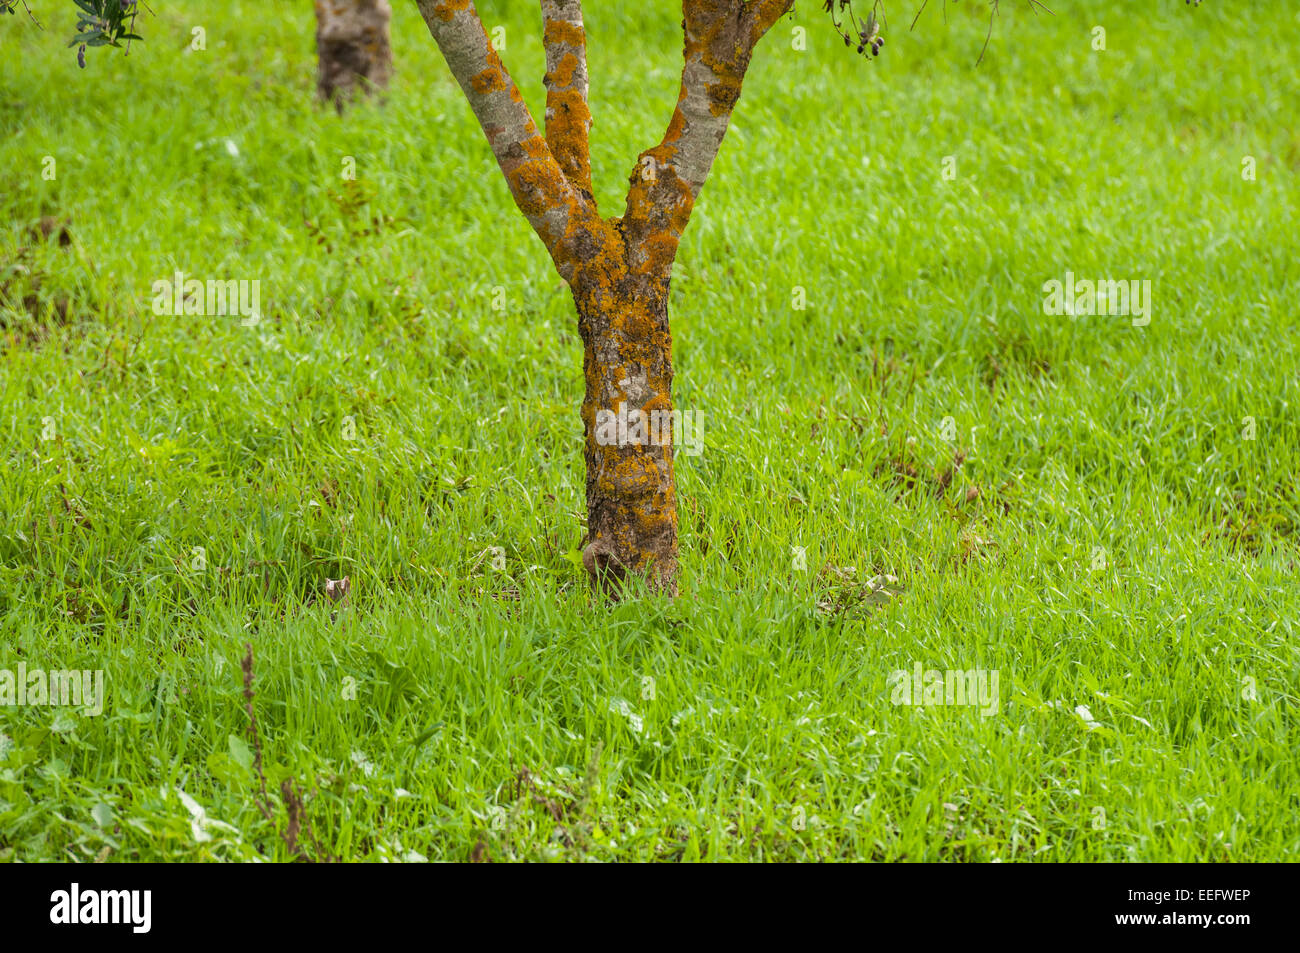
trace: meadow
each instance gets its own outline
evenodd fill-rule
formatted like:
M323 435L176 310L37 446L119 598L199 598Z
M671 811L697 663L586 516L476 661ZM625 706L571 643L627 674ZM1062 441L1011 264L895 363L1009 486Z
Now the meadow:
M157 1L129 55L97 49L77 68L71 4L49 1L0 27L0 670L102 670L104 711L0 703L0 860L496 860L1262 861L1291 859L1300 845L1300 637L1299 65L1300 15L1290 5L1056 0L1052 16L1004 3L982 62L988 7L932 4L909 33L913 7L892 3L882 55L867 60L844 48L815 2L765 38L677 260L672 297L677 407L704 414L702 453L678 456L682 594L606 603L583 573L582 354L570 294L512 201L483 137L412 3L394 3L392 89L339 115L315 103L313 16L304 5ZM669 4L588 4L594 186L603 214L618 215L637 153L660 139L681 71L680 10ZM259 281L261 317L155 313L155 282L185 277ZM1150 317L1044 313L1045 283L1078 278L1150 281ZM544 61L535 3L480 3L486 24L506 26L503 58L540 118ZM897 703L892 672L997 672L996 707ZM327 599L325 581L346 576L347 598Z

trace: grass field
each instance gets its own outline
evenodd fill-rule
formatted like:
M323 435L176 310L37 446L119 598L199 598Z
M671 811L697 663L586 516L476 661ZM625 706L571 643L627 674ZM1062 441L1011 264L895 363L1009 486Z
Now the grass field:
M842 47L815 2L766 38L679 256L672 297L678 407L704 413L704 452L678 458L683 594L607 606L591 594L577 554L583 530L582 357L570 296L511 199L472 117L412 4L394 3L395 78L388 100L338 115L314 105L314 23L302 4L161 2L141 24L145 44L75 62L72 4L49 1L39 30L18 15L0 25L0 446L0 668L103 670L104 711L0 704L0 860L284 860L290 811L314 832L304 851L317 859L1252 861L1293 858L1299 844L1300 390L1298 386L1300 16L1287 4L1055 1L1054 17L1004 5L982 64L985 5L929 9L909 35L911 8L895 3L882 56L869 62ZM637 153L659 139L677 93L681 12L666 2L587 11L597 199L615 216ZM263 320L153 313L154 281L185 277L259 280ZM1077 278L1150 280L1151 318L1044 314L1045 282ZM923 669L998 673L997 708L894 704L890 673ZM540 117L543 63L535 3L481 3L485 23L507 25L504 58ZM256 745L243 693L245 643L254 646ZM353 590L339 606L322 597L324 582L348 574ZM261 797L254 759L259 746L270 795ZM207 49L186 49L201 24Z

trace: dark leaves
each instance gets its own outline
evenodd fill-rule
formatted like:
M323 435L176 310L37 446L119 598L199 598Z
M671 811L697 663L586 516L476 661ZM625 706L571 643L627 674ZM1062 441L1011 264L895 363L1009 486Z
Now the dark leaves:
M111 46L120 47L123 43L142 38L132 31L137 11L138 0L73 0L78 9L77 33L70 42L68 46L77 46L77 60L80 67L86 68L85 54L88 47Z

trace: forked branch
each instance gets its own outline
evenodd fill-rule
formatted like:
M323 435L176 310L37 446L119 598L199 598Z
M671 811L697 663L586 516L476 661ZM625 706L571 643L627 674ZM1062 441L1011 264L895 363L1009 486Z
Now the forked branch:
M683 0L684 58L678 102L660 144L642 153L631 175L623 228L632 250L631 263L635 270L666 275L697 196L703 187L729 124L756 43L793 5L793 0Z
M417 5L433 37L480 124L517 205L547 247L562 277L570 278L579 247L591 226L600 224L594 206L565 174L535 123L519 91L491 43L471 0L417 0Z

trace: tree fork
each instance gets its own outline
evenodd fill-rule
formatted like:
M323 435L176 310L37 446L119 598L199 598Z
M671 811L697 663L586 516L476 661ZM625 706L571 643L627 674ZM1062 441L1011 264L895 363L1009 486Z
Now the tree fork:
M793 5L793 0L683 0L683 66L677 104L660 143L642 153L630 177L624 216L602 220L591 190L586 42L580 0L540 0L547 60L546 135L541 134L511 76L489 41L472 0L416 0L423 18L482 128L518 208L527 218L573 293L584 347L585 391L583 405L588 523L582 560L595 586L616 597L631 577L643 577L655 591L677 594L677 514L673 462L672 350L667 307L671 272L681 236L725 134L756 43ZM629 425L611 441L599 422L621 413ZM649 429L635 432L628 417L636 411Z

